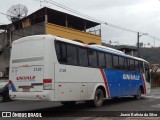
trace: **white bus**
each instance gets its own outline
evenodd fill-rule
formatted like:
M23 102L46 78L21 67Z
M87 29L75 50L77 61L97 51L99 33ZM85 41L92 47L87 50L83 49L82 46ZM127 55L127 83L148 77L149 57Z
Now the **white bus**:
M59 101L63 104L73 104L77 101L89 101L97 107L102 106L104 99L116 97L129 96L133 96L137 99L140 99L142 93L143 94L150 93L150 81L149 66L148 62L142 59L127 55L120 51L98 45L88 45L66 39L50 35L36 35L34 36L24 37L13 42L12 46L10 64L10 72L9 76L10 84L10 90L9 92L11 99L36 100L55 101Z

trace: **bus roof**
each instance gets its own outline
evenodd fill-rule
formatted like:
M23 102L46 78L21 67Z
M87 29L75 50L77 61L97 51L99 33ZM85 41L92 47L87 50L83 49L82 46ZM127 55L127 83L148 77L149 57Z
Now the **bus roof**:
M32 41L34 39L38 40L39 39L43 39L48 38L56 40L72 44L84 47L91 48L96 50L101 51L112 54L121 56L126 57L137 60L143 61L148 63L147 61L141 58L136 57L129 55L128 55L121 51L115 49L100 45L91 45L85 44L75 41L64 38L58 37L53 35L49 35L50 34L46 35L36 35L24 37L14 41L13 43L15 44L21 42L25 42L26 40L29 41L32 37Z
M149 63L147 61L141 58L136 57L134 56L128 55L123 52L122 51L111 48L105 46L99 45L91 45L85 44L75 41L64 38L59 37L55 36L54 36L56 40L59 40L60 41L69 43L81 46L90 48L100 51L102 51L113 54L126 57L137 60L147 62L145 63Z

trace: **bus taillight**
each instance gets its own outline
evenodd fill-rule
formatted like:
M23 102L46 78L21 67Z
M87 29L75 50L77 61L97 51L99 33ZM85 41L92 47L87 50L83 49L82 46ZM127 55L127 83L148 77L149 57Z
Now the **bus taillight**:
M52 79L43 79L43 89L46 90L52 89Z

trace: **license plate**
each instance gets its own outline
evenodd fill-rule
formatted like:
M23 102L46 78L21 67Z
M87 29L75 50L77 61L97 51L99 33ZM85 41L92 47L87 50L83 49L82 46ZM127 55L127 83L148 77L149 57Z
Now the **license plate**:
M30 88L23 88L23 92L30 92Z

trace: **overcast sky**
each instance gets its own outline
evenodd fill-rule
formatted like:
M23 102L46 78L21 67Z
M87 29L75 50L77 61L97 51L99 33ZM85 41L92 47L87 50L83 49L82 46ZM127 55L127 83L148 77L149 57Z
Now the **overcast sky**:
M145 33L148 33L160 39L160 1L158 0L79 0L54 0L54 1L66 6L70 8L85 14L102 21L129 29ZM126 44L135 45L137 41L137 35L138 34L125 31L108 26L104 25L102 25L102 37L103 41L107 41L111 40L112 42L113 43L117 41L121 44ZM28 14L30 14L35 11L41 8L39 2L35 0L1 0L0 8L0 12L5 13L6 13L9 8L13 5L17 4L21 4L25 5L28 9ZM144 35L140 37L140 42L144 42L145 44L150 43L153 47L154 45L154 39L147 36L148 35ZM7 20L6 16L0 14L0 24L6 23L10 23L11 22ZM43 6L45 6L49 7L53 9L60 9L55 6L50 4L42 3ZM155 39L155 46L160 46L160 41L159 41Z

